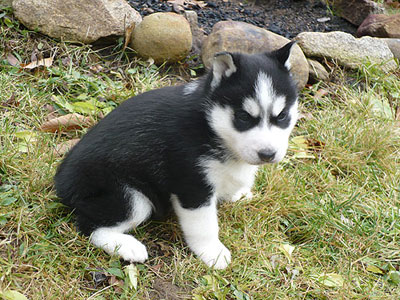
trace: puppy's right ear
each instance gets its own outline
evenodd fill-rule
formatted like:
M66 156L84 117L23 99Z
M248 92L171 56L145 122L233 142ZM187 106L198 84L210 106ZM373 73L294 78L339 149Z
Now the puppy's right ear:
M291 41L279 49L274 51L271 53L279 62L280 63L286 67L286 69L290 71L291 67L289 58L292 50L295 47L293 47L296 43L295 41Z
M220 52L215 54L213 62L212 70L213 78L211 84L211 88L213 89L218 86L221 81L223 77L227 78L237 71L236 65L235 64L231 53L227 52Z

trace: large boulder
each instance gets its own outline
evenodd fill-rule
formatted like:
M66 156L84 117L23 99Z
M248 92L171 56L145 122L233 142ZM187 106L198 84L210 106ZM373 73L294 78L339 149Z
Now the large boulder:
M357 39L351 35L343 32L332 32L328 33L312 32L302 32L295 39L308 58L325 58L336 61L340 64L350 68L356 68L368 61L374 64L379 64L384 71L391 71L397 68L397 65L393 59L394 58L393 54L385 42L378 38L364 37Z
M14 14L25 26L33 30L37 30L49 36L60 39L77 42L87 43L91 43L103 38L108 38L118 36L123 36L126 28L134 23L139 24L142 19L139 13L129 6L125 0L93 0L87 1L65 0L14 0L13 3Z
M356 35L359 37L368 35L369 36L385 38L400 38L400 14L389 15L377 14L372 14L367 17L359 27Z
M131 44L132 48L143 58L153 58L156 63L162 63L165 61L171 63L176 62L186 57L190 51L192 46L192 37L190 25L184 17L175 13L154 13L143 18L143 21L134 29Z
M202 59L206 68L210 68L215 53L223 51L248 53L250 54L276 50L288 43L288 39L264 29L247 23L234 21L221 21L215 24L210 35L204 41L202 49ZM290 57L291 71L296 82L299 90L304 87L308 80L309 71L307 61L303 53L299 47L295 44Z
M334 12L339 16L345 19L354 25L359 26L369 14L379 14L384 12L384 8L379 4L374 1L370 0L326 0L327 4L332 7Z

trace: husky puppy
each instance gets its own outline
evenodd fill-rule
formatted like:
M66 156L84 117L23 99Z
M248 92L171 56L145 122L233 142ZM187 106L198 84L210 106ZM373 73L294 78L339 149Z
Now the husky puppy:
M251 55L225 52L217 54L214 59L212 69L207 75L189 84L152 90L127 100L92 128L68 154L59 167L55 179L56 190L63 203L74 209L78 228L84 234L90 236L91 243L111 254L115 253L125 260L132 262L144 262L148 257L146 247L128 232L152 216L163 216L172 208L177 216L189 248L209 266L219 269L226 268L232 258L230 252L220 241L218 235L217 204L219 200L237 201L244 195L250 197L256 171L259 165L278 162L284 157L288 146L288 139L297 119L297 96L296 87L289 72L290 66L288 60L293 43L289 43L275 52Z

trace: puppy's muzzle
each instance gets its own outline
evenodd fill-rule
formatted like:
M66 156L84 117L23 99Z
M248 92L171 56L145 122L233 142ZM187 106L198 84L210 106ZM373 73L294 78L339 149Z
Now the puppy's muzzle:
M264 149L258 152L258 157L259 155L260 160L266 163L273 161L275 157L276 153L277 152L268 149Z

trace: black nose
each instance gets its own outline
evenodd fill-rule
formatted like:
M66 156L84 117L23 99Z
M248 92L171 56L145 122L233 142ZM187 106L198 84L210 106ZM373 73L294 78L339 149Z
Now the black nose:
M274 159L276 152L266 149L259 151L258 154L259 158L264 162L270 162Z

